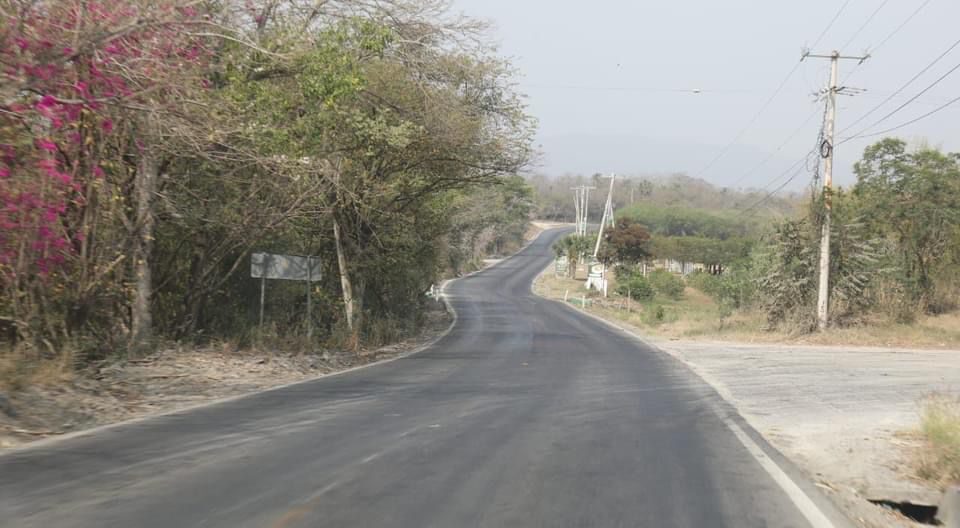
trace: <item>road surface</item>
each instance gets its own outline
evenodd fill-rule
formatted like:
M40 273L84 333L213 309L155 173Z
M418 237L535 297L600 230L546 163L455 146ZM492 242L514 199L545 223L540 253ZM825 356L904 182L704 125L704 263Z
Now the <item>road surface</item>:
M7 527L412 527L762 527L845 526L842 517L731 411L715 392L676 360L562 304L538 298L529 291L532 280L552 260L551 244L561 232L549 231L517 255L485 271L450 284L446 290L459 318L448 335L426 350L403 359L192 410L129 423L0 456L0 525Z

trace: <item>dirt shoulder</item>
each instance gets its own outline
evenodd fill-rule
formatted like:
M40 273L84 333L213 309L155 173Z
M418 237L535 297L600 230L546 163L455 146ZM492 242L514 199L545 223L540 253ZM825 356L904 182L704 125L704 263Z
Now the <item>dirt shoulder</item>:
M225 398L261 391L276 386L315 378L348 369L395 358L414 351L437 339L449 328L452 317L442 309L429 311L427 324L419 335L392 345L358 352L328 351L321 354L297 354L238 350L227 346L199 348L167 349L136 360L102 362L59 383L36 385L7 393L0 392L0 449L13 447L37 440L149 415L168 412Z
M936 505L941 497L938 489L916 476L916 457L923 443L917 433L922 400L933 391L956 392L960 374L959 352L924 350L669 341L652 339L651 343L681 360L717 389L768 441L810 475L813 480L866 526L913 525L902 520L882 515L866 501L881 500Z
M921 526L868 502L872 500L908 501L919 504L937 504L940 494L934 486L917 477L917 455L922 445L918 431L922 400L932 392L955 394L960 390L960 351L893 348L701 341L653 336L644 328L612 315L615 311L587 302L588 312L609 320L684 362L738 409L742 416L777 449L786 455L862 526ZM538 294L561 301L565 292L554 288L537 287ZM571 296L571 303L579 308L580 300Z

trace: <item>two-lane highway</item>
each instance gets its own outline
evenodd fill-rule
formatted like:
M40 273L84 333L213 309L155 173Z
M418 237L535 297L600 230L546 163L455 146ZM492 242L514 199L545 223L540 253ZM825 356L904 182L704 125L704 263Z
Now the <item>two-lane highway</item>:
M610 327L529 292L532 280L552 259L551 245L561 232L551 230L515 256L490 269L452 283L446 289L459 318L450 333L427 350L399 360L196 409L116 426L62 441L0 455L0 526L31 527L474 527L664 527L843 526L843 519L735 416L706 384L673 359Z

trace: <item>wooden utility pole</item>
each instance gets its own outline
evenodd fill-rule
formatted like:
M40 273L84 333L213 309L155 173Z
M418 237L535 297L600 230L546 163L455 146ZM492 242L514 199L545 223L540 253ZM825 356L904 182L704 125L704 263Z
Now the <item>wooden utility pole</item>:
M831 219L832 207L832 178L834 154L834 140L837 105L836 101L837 95L844 87L837 87L840 59L852 59L861 62L865 61L870 56L842 56L838 51L834 51L829 55L818 55L805 53L803 57L826 58L831 60L830 82L827 92L827 113L823 140L820 146L820 153L824 160L823 205L823 217L820 250L817 316L818 328L821 332L827 328L829 321L829 292Z

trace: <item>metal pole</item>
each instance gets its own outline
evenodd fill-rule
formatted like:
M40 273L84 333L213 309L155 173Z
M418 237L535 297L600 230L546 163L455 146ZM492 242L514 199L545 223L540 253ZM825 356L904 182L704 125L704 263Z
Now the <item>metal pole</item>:
M265 264L263 276L261 278L260 304L259 319L259 324L261 331L263 326L264 320L265 289L266 279L266 266ZM264 259L266 262L266 257Z
M610 187L609 189L604 211L599 228L598 235L593 255L594 259L597 257L604 229L607 219L607 215L611 208L612 195L615 178L615 174L611 174Z
M829 320L829 294L831 215L833 156L834 134L836 114L836 101L839 57L839 53L834 51L831 56L831 63L830 84L827 96L828 105L827 118L825 128L826 158L824 163L823 212L823 219L820 249L818 304L817 309L819 331L827 328ZM824 154L824 145L821 145L821 154Z
M584 198L583 215L583 231L582 235L586 237L587 229L588 216L589 202L589 188L585 188Z
M312 319L311 310L312 304L311 300L312 294L312 257L307 255L307 308L306 312L307 322L307 336L308 340L312 340Z
M576 234L579 234L580 226L580 192L578 188L572 188L575 192L575 230Z

